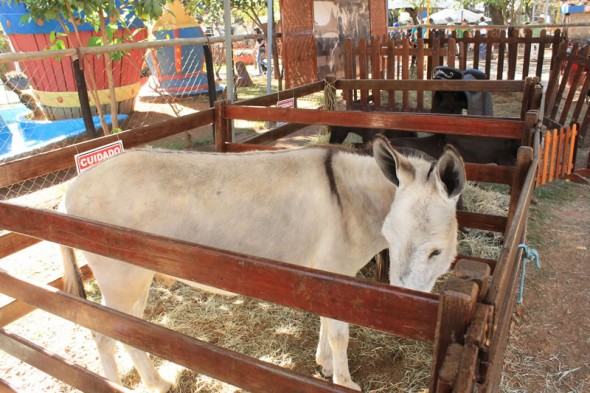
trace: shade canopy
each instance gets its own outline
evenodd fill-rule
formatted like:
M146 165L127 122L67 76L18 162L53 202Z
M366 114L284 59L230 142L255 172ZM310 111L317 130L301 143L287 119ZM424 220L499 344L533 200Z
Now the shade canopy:
M433 13L429 16L435 24L446 24L449 22L449 18L455 23L461 23L462 19L466 19L468 23L474 23L479 21L482 16L484 17L487 22L491 18L486 17L482 14L476 13L469 10L463 9L445 9L440 11Z

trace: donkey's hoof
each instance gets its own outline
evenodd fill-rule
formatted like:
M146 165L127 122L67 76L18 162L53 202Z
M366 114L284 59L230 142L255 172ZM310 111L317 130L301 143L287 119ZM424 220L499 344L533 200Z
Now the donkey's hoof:
M321 366L321 374L326 378L331 378L333 375L333 371L331 367L327 367Z
M174 383L165 379L161 378L158 382L152 385L147 387L150 392L157 393L166 393L170 391L174 385Z
M335 382L336 384L344 386L350 389L358 391L362 391L361 387L357 384L350 380L350 381L345 383L341 383Z

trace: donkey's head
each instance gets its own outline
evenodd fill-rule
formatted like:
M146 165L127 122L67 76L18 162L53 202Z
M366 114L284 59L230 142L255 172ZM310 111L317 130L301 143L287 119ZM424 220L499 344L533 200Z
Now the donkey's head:
M420 155L403 155L384 138L378 138L373 145L375 159L386 177L397 186L394 200L383 225L382 232L389 244L390 260L390 284L422 291L430 291L438 277L447 271L456 254L457 236L456 204L465 186L466 178L464 164L458 152L450 146L445 147L444 152L438 161L432 161Z

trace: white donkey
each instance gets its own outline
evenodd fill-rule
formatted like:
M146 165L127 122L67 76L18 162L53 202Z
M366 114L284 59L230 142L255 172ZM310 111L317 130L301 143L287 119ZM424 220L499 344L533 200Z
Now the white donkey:
M437 162L420 155L402 155L384 137L374 140L372 156L327 146L278 151L235 154L221 154L133 150L114 157L80 175L68 190L64 201L66 211L74 215L214 247L352 276L382 249L389 248L391 264L390 284L429 292L438 277L447 271L456 253L457 224L456 203L465 185L465 169L461 156L449 146ZM105 305L136 316L142 317L154 272L96 254L86 253L88 262L101 289ZM351 378L348 366L347 349L349 337L348 323L322 317L316 360L325 376L333 376L334 383L361 390ZM127 346L138 371L147 387L165 392L171 386L155 370L145 352ZM115 340L96 334L96 340L106 377L116 382L120 381L114 356ZM71 250L63 247L66 288L73 293L80 293L75 276L76 265Z

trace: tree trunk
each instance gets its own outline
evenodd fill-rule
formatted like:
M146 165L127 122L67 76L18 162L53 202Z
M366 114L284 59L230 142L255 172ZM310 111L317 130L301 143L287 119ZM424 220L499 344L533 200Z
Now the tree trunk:
M115 86L113 74L113 68L112 59L108 53L106 53L102 56L105 56L107 79L109 87L110 104L111 108L112 126L112 130L118 129L118 114L116 96ZM108 38L106 28L106 19L104 14L100 13L100 22L102 34L103 41L103 45L108 45ZM105 135L107 134L107 130L105 130Z
M504 21L503 10L500 6L489 5L489 9L492 20L492 24L495 25L504 25Z

